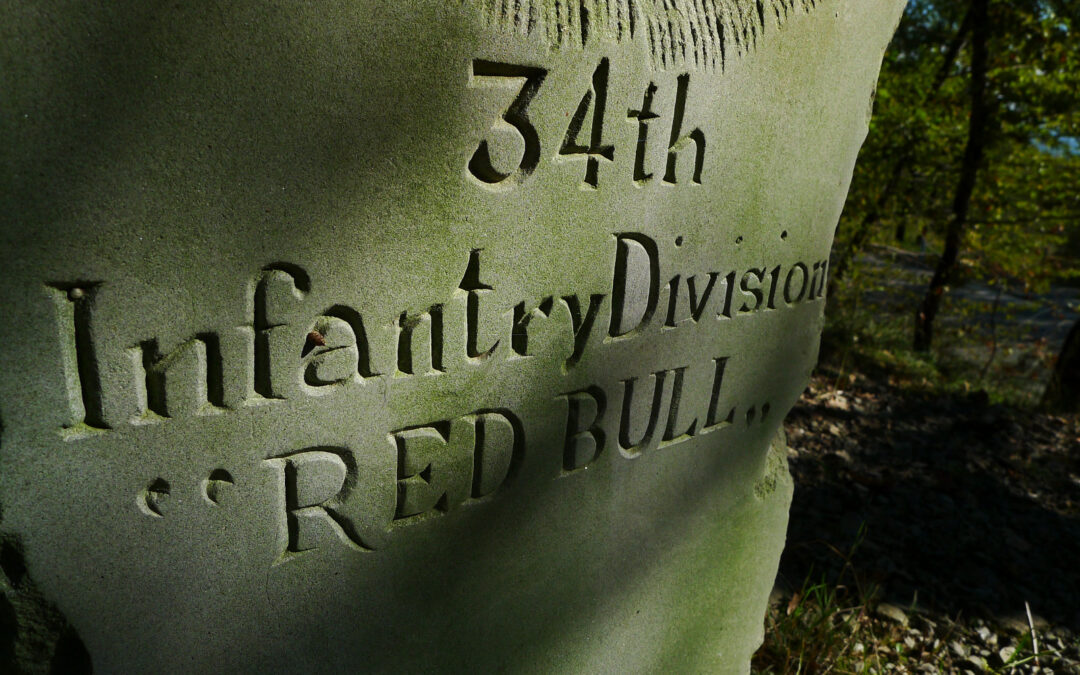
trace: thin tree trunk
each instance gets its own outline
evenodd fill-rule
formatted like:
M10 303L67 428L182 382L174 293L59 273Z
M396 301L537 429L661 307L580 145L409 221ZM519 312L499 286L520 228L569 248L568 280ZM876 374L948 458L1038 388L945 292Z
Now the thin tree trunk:
M845 277L851 263L863 246L873 228L880 220L880 215L886 206L913 156L912 150L916 142L912 141L906 145L902 155L894 165L888 181L880 193L872 208L866 213L849 241L838 258L830 276L834 286Z
M971 200L983 155L989 118L990 107L986 95L988 50L987 46L989 30L988 0L973 0L970 10L972 26L971 86L971 103L968 134L958 185L954 196L953 213L947 228L944 249L922 302L915 315L914 350L924 352L930 349L933 336L933 322L940 308L940 303L955 267L968 215Z
M1071 327L1060 352L1049 382L1044 392L1042 400L1043 405L1049 409L1064 412L1072 412L1080 410L1080 318Z
M913 161L916 148L923 139L919 134L909 139L898 154L888 179L870 211L866 213L847 244L840 252L830 274L831 279L834 285L845 277L854 258L861 250L873 228L880 222L882 213L890 202L901 178ZM931 87L922 101L923 106L929 102L940 90L952 70L972 24L972 12L969 8L962 20L957 32L947 47L944 58L936 74Z

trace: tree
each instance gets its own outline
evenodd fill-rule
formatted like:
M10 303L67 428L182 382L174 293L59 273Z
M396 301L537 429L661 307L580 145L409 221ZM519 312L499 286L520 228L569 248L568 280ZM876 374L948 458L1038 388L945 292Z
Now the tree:
M889 206L901 186L905 174L909 173L915 161L917 148L926 142L927 129L924 123L915 125L899 136L901 140L899 146L889 148L888 157L892 167L887 170L887 179L844 247L838 253L831 276L834 284L840 282L845 276L854 257L863 247L874 228L880 223L883 213ZM928 90L923 93L921 87L915 87L919 100L916 110L923 110L935 100L956 65L957 58L971 28L971 12L968 10L947 47ZM896 239L901 241L905 239L906 221L902 220L897 224Z
M1009 284L1032 290L1065 272L1056 253L1072 240L1080 252L1080 192L1076 190L1080 149L1080 50L1075 49L1080 3L1057 0L912 0L883 68L871 131L853 179L851 194L838 233L832 280L839 289L855 257L867 241L893 239L903 242L915 231L921 242L942 251L932 279L915 314L915 348L930 349L935 321L961 258L968 273L994 284Z
M988 10L989 0L973 0L970 8L971 28L970 111L967 140L959 179L954 196L951 219L946 230L944 249L922 302L916 314L914 345L916 351L929 351L933 334L933 322L939 310L942 296L955 267L975 185L986 145L991 103L987 100L988 43L992 28Z
M1080 410L1080 320L1077 320L1070 329L1056 363L1042 400L1044 406L1053 410L1065 412L1075 412Z

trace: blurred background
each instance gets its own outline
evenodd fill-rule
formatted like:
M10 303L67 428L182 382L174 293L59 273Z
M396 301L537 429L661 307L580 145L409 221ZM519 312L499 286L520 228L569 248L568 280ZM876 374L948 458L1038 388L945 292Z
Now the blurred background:
M862 150L832 252L827 318L819 369L786 425L796 489L786 550L766 624L765 644L754 659L754 672L1080 673L1080 180L1080 3L1075 0L911 0L883 65L869 136Z

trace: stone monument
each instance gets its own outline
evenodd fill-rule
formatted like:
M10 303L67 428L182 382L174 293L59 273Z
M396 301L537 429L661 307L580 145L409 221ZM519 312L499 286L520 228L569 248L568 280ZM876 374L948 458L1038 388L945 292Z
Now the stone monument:
M0 254L4 280L0 297L0 586L0 650L9 665L45 671L161 672L744 672L762 637L762 617L782 549L791 489L780 426L816 362L832 236L868 121L877 72L904 0L479 0L178 3L35 1L0 8Z

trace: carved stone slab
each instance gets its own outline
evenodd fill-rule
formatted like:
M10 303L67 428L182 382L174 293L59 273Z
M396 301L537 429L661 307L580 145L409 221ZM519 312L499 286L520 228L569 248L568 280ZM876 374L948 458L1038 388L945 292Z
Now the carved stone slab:
M65 3L43 0L0 7L0 312L0 522L6 610L23 632L3 638L19 663L92 664L97 672L344 672L381 671L746 672L782 547L791 491L780 424L808 380L821 330L831 240L866 126L881 56L902 10L903 0L449 0L438 2Z

